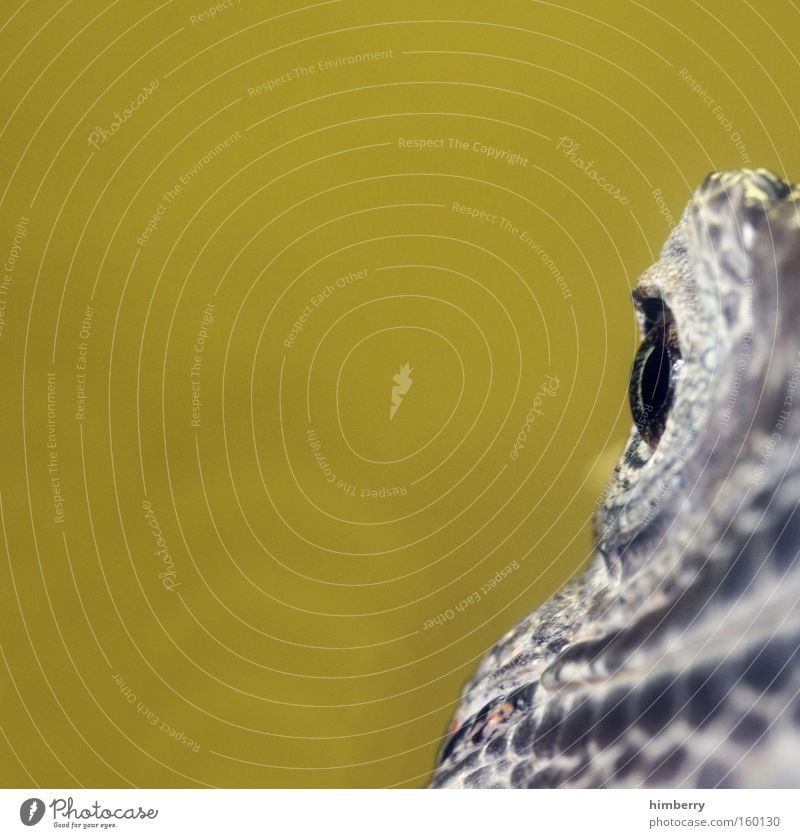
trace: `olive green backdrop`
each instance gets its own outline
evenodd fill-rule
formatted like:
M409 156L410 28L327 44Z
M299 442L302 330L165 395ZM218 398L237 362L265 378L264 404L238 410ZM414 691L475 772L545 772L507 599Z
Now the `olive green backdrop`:
M0 412L2 782L11 786L419 786L425 783L461 687L488 646L581 566L591 548L591 515L628 430L627 377L636 339L628 293L638 273L651 263L693 188L709 170L758 164L800 178L798 12L790 2L357 2L66 2L3 0L0 24Z

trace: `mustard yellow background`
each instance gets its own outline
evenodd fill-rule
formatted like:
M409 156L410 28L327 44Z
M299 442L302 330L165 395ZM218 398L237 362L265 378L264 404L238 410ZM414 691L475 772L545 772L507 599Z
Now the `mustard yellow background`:
M2 627L0 772L5 786L424 786L462 685L488 646L581 566L591 550L590 519L628 428L627 376L636 341L628 290L658 251L693 188L708 171L754 164L799 178L797 11L790 2L446 2L441 0L293 2L4 2L0 22L0 474ZM412 380L391 419L393 378L406 363Z

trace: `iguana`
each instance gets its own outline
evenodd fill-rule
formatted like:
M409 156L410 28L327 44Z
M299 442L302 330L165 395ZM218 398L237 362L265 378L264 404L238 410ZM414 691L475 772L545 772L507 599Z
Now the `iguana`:
M800 368L800 189L762 168L710 174L698 188L665 243L658 262L641 275L632 296L643 340L633 363L629 394L634 422L625 449L595 519L595 552L587 568L497 642L467 685L432 779L433 787L800 787Z

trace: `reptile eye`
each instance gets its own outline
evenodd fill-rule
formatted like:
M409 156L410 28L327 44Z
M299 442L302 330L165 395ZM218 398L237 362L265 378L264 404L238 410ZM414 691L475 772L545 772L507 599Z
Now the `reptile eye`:
M682 361L680 353L675 322L670 310L660 303L657 315L652 319L646 315L646 322L650 327L634 359L629 388L629 397L634 421L642 437L651 448L656 447L664 430L674 397L674 386Z

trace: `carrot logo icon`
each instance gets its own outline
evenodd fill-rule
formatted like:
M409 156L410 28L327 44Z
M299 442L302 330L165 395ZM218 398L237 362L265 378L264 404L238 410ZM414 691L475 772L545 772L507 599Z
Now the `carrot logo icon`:
M42 800L36 797L27 799L23 802L20 808L20 818L23 824L27 826L33 826L39 823L43 816L45 811L45 806Z
M392 388L392 394L390 412L390 420L393 419L401 403L403 398L408 392L413 382L411 375L412 370L409 364L407 363L401 366L399 373L393 376L393 380L396 384Z

